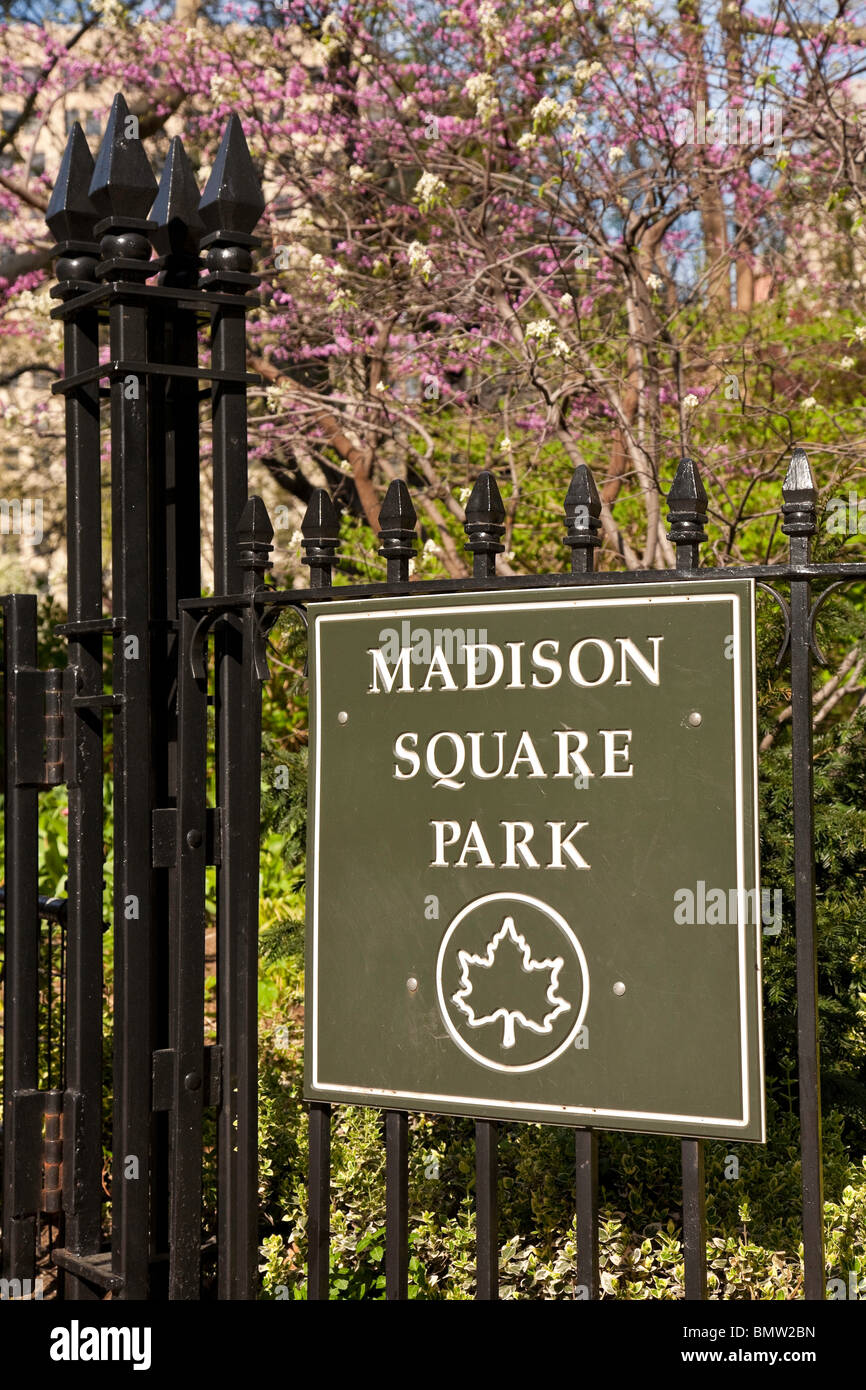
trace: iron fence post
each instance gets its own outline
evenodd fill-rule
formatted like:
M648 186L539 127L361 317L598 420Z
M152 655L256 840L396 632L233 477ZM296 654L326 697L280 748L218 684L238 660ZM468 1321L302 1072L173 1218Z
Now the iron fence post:
M4 600L5 793L4 818L5 860L4 1062L3 1081L4 1122L3 1131L3 1277L31 1280L35 1272L36 1244L36 1215L31 1206L18 1201L19 1178L32 1172L34 1163L41 1166L41 1125L38 1135L28 1134L25 1114L26 1094L38 1089L39 912L38 907L38 790L21 782L16 771L21 739L20 714L12 676L17 667L35 667L37 652L36 598L30 595L9 595Z
M257 1038L259 751L251 752L247 727L247 691L242 620L229 614L215 637L216 769L222 848L217 874L218 1024L224 1067L224 1086L218 1118L218 1196L219 1298L253 1300L257 1281ZM207 272L201 288L220 297L214 302L212 332L213 391L214 585L217 595L239 594L243 585L235 534L247 500L246 293L259 283L251 273L251 249L260 243L251 234L265 205L238 117L231 115L198 210L206 233L200 241ZM237 303L223 302L227 295L237 296Z
M101 708L84 702L100 698L103 688L102 631L87 630L102 619L102 523L99 382L93 379L66 393L67 618L68 670L64 718L67 727L65 773L68 789L67 957L66 971L63 1205L65 1216L64 1247L78 1257L96 1255L101 1249L102 1086L103 1052L103 737ZM76 300L94 287L98 250L93 234L98 215L88 195L95 165L80 125L74 123L45 219L57 240L57 285L52 294L70 308L64 313L64 371L67 379L97 367L99 352L98 310L94 305L77 311ZM64 1294L71 1299L97 1299L100 1293L94 1285L65 1273Z
M313 1102L309 1108L308 1219L307 1225L308 1255L307 1297L309 1301L325 1301L329 1299L330 1285L330 1168L331 1104ZM310 584L313 589L329 589L332 584L332 571L339 542L339 521L329 495L324 489L315 489L310 499L301 527L304 551L301 562L310 568Z
M147 306L138 293L124 293L124 286L141 287L151 272L149 235L154 225L145 219L158 187L140 141L130 135L129 112L124 98L115 96L90 188L90 198L103 219L96 227L102 259L96 270L96 278L117 283L109 308L111 358L123 366L112 373L110 388L112 477L112 601L115 620L113 686L117 706L114 717L114 842L115 846L114 1109L111 1198L113 1271L123 1275L122 1299L144 1299L149 1292L152 1133L151 1082L155 1017L155 956L152 853L151 680L148 454Z
M812 641L811 586L808 579L791 579L791 670L793 813L797 989L798 1080L800 1122L804 1252L804 1291L806 1300L819 1301L825 1299L822 1144L818 1020L817 946L815 897L812 689ZM783 484L782 530L789 538L791 565L807 565L816 524L817 494L805 451L796 448Z
M498 1127L495 1121L480 1119L475 1122L476 1172L476 1299L486 1301L498 1300L499 1274L498 1187ZM485 580L496 576L496 556L504 550L502 539L505 529L505 509L495 476L484 470L479 476L466 503L464 528L467 536L466 548L473 554L473 578Z
M707 1295L706 1249L707 1239L705 1175L705 1148L703 1139L683 1138L681 1142L681 1159L683 1198L683 1234L685 1277L685 1298L689 1301L704 1301ZM697 466L691 459L682 458L667 498L669 511L669 538L676 547L676 570L685 573L697 571L700 561L700 546L707 538L705 530L708 500Z

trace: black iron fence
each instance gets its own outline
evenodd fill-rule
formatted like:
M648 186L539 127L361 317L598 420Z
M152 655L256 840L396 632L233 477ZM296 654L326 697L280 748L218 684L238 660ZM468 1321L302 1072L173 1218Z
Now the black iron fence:
M866 564L812 565L817 495L806 456L796 450L783 486L782 528L791 541L788 564L700 570L708 502L695 463L682 461L667 500L676 571L595 572L601 504L589 470L578 467L564 502L570 572L512 578L495 573L506 514L493 475L482 473L465 508L471 579L409 582L417 519L405 483L392 482L379 515L385 583L331 587L339 546L338 518L327 492L315 491L302 528L311 587L282 593L266 584L273 533L264 504L247 492L246 315L257 280L250 272L263 200L239 122L232 116L202 198L180 140L174 139L158 186L122 97L116 97L96 163L77 124L71 134L46 220L57 239L56 315L64 325L67 450L68 578L67 666L40 670L34 597L5 598L5 880L3 1274L8 1280L34 1278L42 1217L56 1217L61 1237L52 1252L65 1298L199 1298L214 1255L218 1298L253 1299L257 1280L257 929L261 684L267 675L266 634L285 608L394 595L750 577L772 593L783 614L792 693L798 1036L806 1299L824 1298L824 1268L813 833L811 688L816 610L832 588L866 578ZM407 1297L409 1119L403 1110L385 1111L388 1299ZM308 1298L329 1297L330 1104L310 1105ZM103 1133L103 723L111 720L114 836L111 1000L113 1116ZM477 1298L497 1298L497 1122L476 1119ZM577 1283L599 1298L597 1130L575 1128ZM706 1232L703 1139L681 1139L686 1298L706 1297ZM68 788L68 891L63 905L38 898L38 794L62 783ZM215 596L201 597L200 409L211 415ZM103 398L110 402L112 615L103 613L100 417ZM217 1042L205 1045L205 895L207 866L216 866ZM218 1182L215 1231L202 1224L205 1112L216 1119ZM39 921L57 924L57 943L49 948L47 1005ZM110 1230L104 1221L103 1145L111 1151ZM198 331L210 327L210 361L199 362ZM104 643L111 643L111 690L103 686Z

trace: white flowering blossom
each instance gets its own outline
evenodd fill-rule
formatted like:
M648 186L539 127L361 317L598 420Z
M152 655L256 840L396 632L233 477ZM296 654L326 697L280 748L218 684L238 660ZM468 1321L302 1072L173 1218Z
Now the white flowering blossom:
M356 302L350 291L344 287L338 287L328 303L328 313L337 313L354 307Z
M546 318L540 318L527 325L525 332L526 338L532 340L536 339L546 344L556 333L556 325L550 320Z
M552 350L555 357L567 360L570 355L571 350L565 339L558 335L553 339Z
M581 60L577 65L574 71L573 79L575 86L582 87L598 73L602 70L602 63L595 61Z
M530 149L537 144L537 136L532 132L526 131L518 138L517 145L520 150L525 151Z
M500 452L507 453L511 452L513 447L511 439L507 436L504 436L499 445Z
M661 277L654 273L650 273L647 277L646 281L648 288L652 291L660 290L663 286L663 281Z
M321 41L327 43L333 40L338 40L345 37L342 25L341 18L338 13L332 11L325 18L321 26Z
M854 328L854 335L860 343L866 342L866 325L859 325Z
M232 76L218 73L211 78L210 92L212 100L216 103L220 103L237 100L238 93L236 80Z
M439 554L439 548L436 543L432 538L428 538L423 545L423 554L431 556Z
M456 496L458 501L463 505L468 500L471 494L471 489L467 487L463 487L456 490Z
M698 396L692 393L689 393L683 398L682 403L684 409L688 411L696 409L700 403Z
M541 134L550 133L562 120L562 108L555 98L545 96L540 99L532 110L534 132Z
M278 410L282 400L283 390L280 385L275 383L268 386L265 391L267 408L269 412L274 413Z
M413 201L417 203L422 212L428 212L445 201L447 194L447 187L443 180L431 172L425 171L418 180L413 195Z
M413 273L419 273L424 280L428 280L434 269L432 261L429 256L427 247L417 240L411 243L408 249L409 266Z
M90 6L91 12L101 16L107 26L122 24L127 16L126 7L118 0L91 0Z
M478 21L484 45L485 54L487 58L494 56L500 46L501 21L497 5L488 0L481 0L477 13Z
M560 306L564 309L571 309L573 306L573 296L567 292L560 297L559 302Z
M384 381L380 380L376 385L375 389L378 393L383 394L387 391L387 386Z
M843 372L850 372L857 364L852 357L840 357L839 361L839 365L842 369Z
M291 551L299 550L303 542L304 537L302 531L299 529L295 529L292 534L288 542L288 549Z
M352 164L348 170L350 183L357 184L363 182L369 181L373 176L370 171L366 170L361 166L357 164Z
M626 152L623 147L616 145L612 145L608 151L608 162L611 167L615 167L616 164L624 158Z
M476 112L479 119L484 125L488 124L497 111L497 101L495 91L495 81L490 73L480 73L469 77L463 86L468 96L476 105Z
M819 402L811 395L803 400L802 405L803 409L810 410L815 408Z
M620 30L626 30L633 29L645 18L652 14L653 6L652 0L628 0L628 6L620 16L614 27Z

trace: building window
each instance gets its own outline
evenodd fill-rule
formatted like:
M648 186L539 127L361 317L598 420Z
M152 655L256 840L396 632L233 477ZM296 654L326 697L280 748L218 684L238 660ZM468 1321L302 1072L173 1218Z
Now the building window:
M75 122L80 120L80 111L76 108L68 108L65 113L66 133L69 134Z

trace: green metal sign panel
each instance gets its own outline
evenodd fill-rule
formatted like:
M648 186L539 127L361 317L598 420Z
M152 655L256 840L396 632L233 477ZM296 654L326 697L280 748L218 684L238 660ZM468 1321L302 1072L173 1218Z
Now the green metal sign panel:
M331 602L310 607L311 746L305 1097L309 1099L614 1129L763 1140L764 1123L760 972L762 913L757 851L754 619L752 580L572 587Z

